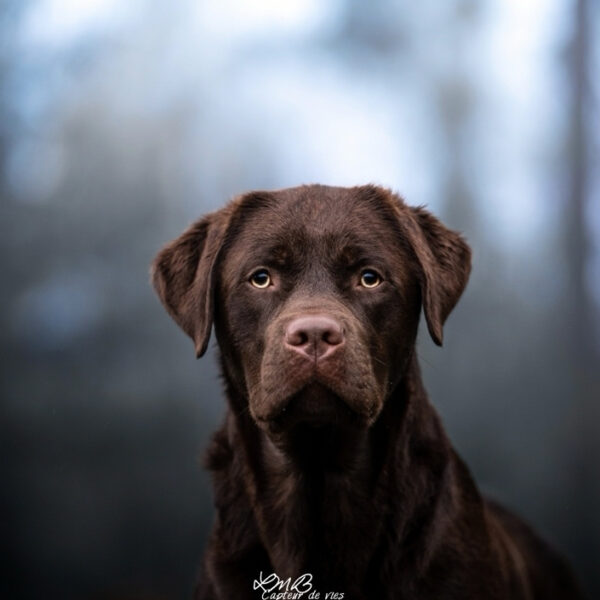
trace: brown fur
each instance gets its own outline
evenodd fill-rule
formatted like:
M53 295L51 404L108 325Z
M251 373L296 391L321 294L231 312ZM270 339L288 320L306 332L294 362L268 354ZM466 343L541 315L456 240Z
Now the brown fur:
M453 449L423 387L414 349L421 307L433 340L441 346L443 324L465 288L470 270L470 251L465 241L422 208L410 208L391 192L377 187L337 188L313 185L274 192L250 192L204 218L163 249L154 262L153 283L168 312L194 341L198 357L205 351L214 321L229 404L224 424L215 434L207 458L215 486L216 521L208 547L196 598L230 600L262 597L251 585L254 579L272 572L285 579L311 573L315 590L343 592L345 599L474 599L549 600L581 597L567 566L516 517L481 497L467 469ZM365 268L376 269L384 281L370 290L359 283ZM249 280L257 268L268 268L271 279L265 290L254 287ZM290 334L302 325L314 338L308 340ZM335 337L326 327L333 321Z

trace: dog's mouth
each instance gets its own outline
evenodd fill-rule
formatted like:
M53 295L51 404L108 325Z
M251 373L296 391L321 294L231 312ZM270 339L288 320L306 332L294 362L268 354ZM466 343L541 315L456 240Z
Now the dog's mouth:
M361 420L357 414L349 408L347 402L323 384L318 382L311 382L295 393L285 402L281 408L270 420L270 429L282 431L292 429L298 426L318 428L329 426L343 428L349 428L357 426Z
M344 469L355 460L360 441L368 429L364 417L352 410L344 400L323 384L313 381L291 396L277 414L259 424L268 435L269 440L286 455L302 466L307 473Z

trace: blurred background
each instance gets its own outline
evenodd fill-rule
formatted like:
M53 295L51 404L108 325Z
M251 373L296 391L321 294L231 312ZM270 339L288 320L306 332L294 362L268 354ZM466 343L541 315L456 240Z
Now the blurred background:
M419 349L427 386L452 438L483 489L525 516L551 543L570 558L590 597L600 597L600 150L600 5L590 0L459 0L404 3L396 0L253 0L154 2L147 0L3 0L0 6L0 320L1 360L0 457L0 597L10 599L189 598L212 515L210 484L199 463L202 452L224 409L214 353L196 362L191 343L163 311L148 282L148 266L157 250L196 218L241 191L316 182L338 185L378 183L400 192L411 204L425 204L468 238L474 250L474 270L467 292L447 324L444 349L435 348L423 334Z

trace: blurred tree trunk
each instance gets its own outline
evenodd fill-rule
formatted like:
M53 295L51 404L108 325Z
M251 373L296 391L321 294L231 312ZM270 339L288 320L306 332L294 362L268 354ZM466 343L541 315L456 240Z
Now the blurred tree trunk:
M564 210L565 244L568 273L568 284L565 299L568 331L564 349L570 353L571 363L575 365L574 380L574 397L564 400L572 403L573 415L573 446L575 450L573 465L572 511L574 515L579 515L579 528L572 534L577 536L584 575L593 582L599 554L598 539L600 532L600 519L597 514L597 508L600 504L600 492L596 467L596 458L600 451L596 432L599 420L598 400L600 392L597 370L599 362L598 344L595 335L594 304L586 273L590 262L589 228L586 221L587 205L592 195L589 158L592 132L590 118L591 39L590 35L592 14L589 0L575 0L572 38L566 63L568 83L571 94L570 111L566 144L567 194ZM594 524L589 522L589 515L597 515Z

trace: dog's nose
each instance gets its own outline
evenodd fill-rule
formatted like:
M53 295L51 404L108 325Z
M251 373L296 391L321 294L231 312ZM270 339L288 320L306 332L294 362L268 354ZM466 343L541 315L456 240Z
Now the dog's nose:
M340 324L332 318L324 315L307 315L295 319L289 323L285 333L285 344L293 350L302 354L311 359L320 360L333 353L344 341L344 333Z

